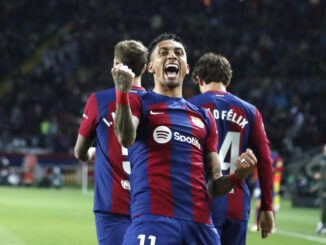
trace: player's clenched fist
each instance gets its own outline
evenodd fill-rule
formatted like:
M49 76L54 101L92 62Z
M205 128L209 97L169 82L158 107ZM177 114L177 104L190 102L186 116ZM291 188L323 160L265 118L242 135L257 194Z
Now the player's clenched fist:
M242 180L243 180L250 174L254 167L257 163L257 160L252 150L248 149L247 148L246 152L242 153L236 161L236 169L235 174L237 179Z
M131 89L133 80L135 76L135 75L132 70L128 68L128 66L121 64L117 64L119 65L115 65L111 70L112 75L115 85L116 89L126 93Z

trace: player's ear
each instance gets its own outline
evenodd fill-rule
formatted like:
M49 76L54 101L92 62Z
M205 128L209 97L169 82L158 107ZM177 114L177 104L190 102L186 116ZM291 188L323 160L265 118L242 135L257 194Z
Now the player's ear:
M147 68L146 64L145 64L142 70L141 74L143 74L146 70L146 66Z
M147 71L153 74L155 73L152 66L152 65L151 61L150 64L149 62L147 67L149 67L147 69L149 70Z

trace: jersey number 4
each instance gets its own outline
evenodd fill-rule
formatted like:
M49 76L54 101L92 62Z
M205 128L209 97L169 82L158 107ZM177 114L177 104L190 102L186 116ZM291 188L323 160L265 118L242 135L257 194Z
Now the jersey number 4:
M223 142L219 152L219 158L222 165L222 170L226 170L230 169L230 174L234 173L236 168L235 163L235 162L238 157L240 153L240 132L233 132L229 131L226 135ZM227 155L230 150L230 162L225 161Z

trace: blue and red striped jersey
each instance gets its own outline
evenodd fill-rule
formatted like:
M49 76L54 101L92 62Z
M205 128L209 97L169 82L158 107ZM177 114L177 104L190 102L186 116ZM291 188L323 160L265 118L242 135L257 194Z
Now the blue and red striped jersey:
M130 187L129 181L130 165L127 158L128 151L120 145L116 136L113 124L113 119L116 109L116 101L115 88L104 91L92 93L88 100L85 107L82 121L78 133L87 138L92 138L96 137L96 150L94 170L95 187L94 190L94 211L109 212L117 213L126 215L130 213L130 195L129 191ZM130 94L140 95L146 92L142 87L132 87Z
M133 96L130 103L133 115L139 118L136 140L133 146L129 148L129 155L132 169L130 177L131 189L131 208L133 217L145 214L152 214L178 218L201 223L210 223L209 212L210 201L207 193L203 157L204 152L217 152L217 134L215 122L211 114L206 109L196 107L182 98L175 98L161 95L151 91L139 97Z
M246 148L251 148L254 152L258 161L258 174L263 181L262 185L263 187L262 210L272 210L272 197L273 183L272 164L270 156L269 143L264 129L261 115L256 107L237 97L230 93L226 92L209 91L205 93L194 97L189 100L193 104L209 109L215 118L218 130L218 152L222 167L223 174L232 174L235 170L235 161L241 153L245 152ZM236 186L230 193L221 197L212 199L212 218L242 220L248 220L250 209L250 192L245 181L240 187Z

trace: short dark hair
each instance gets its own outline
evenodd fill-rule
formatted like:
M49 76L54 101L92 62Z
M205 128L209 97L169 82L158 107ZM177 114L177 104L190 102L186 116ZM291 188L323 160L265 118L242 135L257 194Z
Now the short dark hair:
M150 59L152 54L157 44L161 42L161 41L168 40L173 40L180 43L184 48L187 54L187 48L183 39L175 34L171 33L162 33L153 40L151 42L149 45L148 49L149 51L149 61Z
M114 50L114 56L117 60L125 65L126 65L134 72L136 77L141 75L145 64L147 63L148 50L142 43L142 42L134 40L124 40L126 41L121 41L116 44Z
M224 57L218 54L212 53L207 53L203 55L202 55L195 65L192 74L192 81L197 82L196 76L197 78L197 76L207 84L211 83L212 81L217 82L221 82L226 85L227 84L231 81L232 73L231 66L228 60Z

